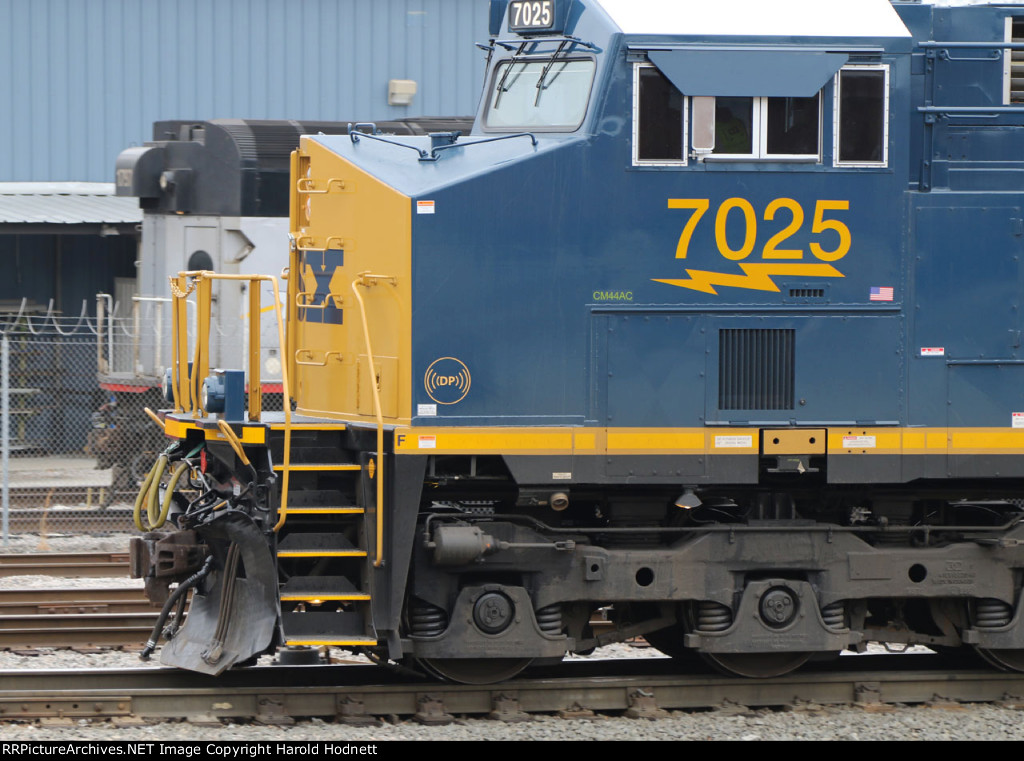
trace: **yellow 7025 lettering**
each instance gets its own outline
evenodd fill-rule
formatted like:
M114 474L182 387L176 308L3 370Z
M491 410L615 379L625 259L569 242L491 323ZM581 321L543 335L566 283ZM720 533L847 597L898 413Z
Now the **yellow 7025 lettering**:
M692 209L694 212L686 224L680 237L676 253L676 258L686 258L688 246L694 230L701 218L710 208L710 199L668 199L668 209Z
M720 255L732 261L743 261L756 249L757 234L757 215L751 203L745 199L734 197L721 202L715 214L715 242ZM798 233L804 225L805 213L800 203L792 198L778 198L771 201L764 210L763 221L774 221L780 212L789 212L791 219L782 229L770 237L762 249L761 258L767 260L798 260L804 257L803 249L780 247L783 243ZM846 224L837 218L824 218L828 212L849 211L849 200L817 200L810 230L812 234L835 233L838 237L838 246L828 250L819 242L811 242L809 246L811 254L821 261L834 262L845 256L851 248L852 236ZM676 250L676 258L685 259L695 230L711 205L710 199L668 199L668 208L693 211L681 233ZM730 214L743 220L743 242L739 248L733 248L727 237Z

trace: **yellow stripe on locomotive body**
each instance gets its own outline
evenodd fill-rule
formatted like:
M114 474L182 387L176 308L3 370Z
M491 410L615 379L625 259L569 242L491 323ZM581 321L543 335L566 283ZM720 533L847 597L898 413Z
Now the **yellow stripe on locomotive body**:
M486 455L502 457L519 485L603 485L628 484L641 477L648 484L684 483L694 487L720 488L722 484L760 484L768 473L781 473L821 478L821 484L850 485L877 484L908 484L925 479L973 478L989 479L1024 478L1024 430L986 428L845 427L821 428L575 428L398 428L395 432L395 450L398 455Z
M504 427L469 428L453 427L395 428L395 452L400 455L418 454L567 455L700 455L729 456L759 454L770 450L770 444L761 445L761 435L773 429L747 428L526 428ZM832 427L825 429L828 443L819 449L795 448L789 454L868 455L1024 455L1024 430L992 428L962 428ZM806 429L793 428L785 430L798 433Z
M379 383L382 415L390 423L409 422L411 399L409 372L411 361L411 199L308 137L302 137L299 150L293 156L291 233L293 240L288 289L288 315L290 323L289 361L298 413L316 417L375 422L371 382ZM360 297L363 302L374 358L376 381L367 357ZM365 273L388 279L370 288L352 285Z
M771 452L771 444L761 442L761 435L774 429L746 428L612 428L524 427L406 427L400 425L394 428L394 452L399 455L564 455L587 456L648 455L672 456L701 455L724 456L755 455ZM1024 455L1024 429L984 428L937 428L859 427L844 426L824 429L827 443L819 450L809 447L792 449L791 454L825 454L829 456L990 455ZM207 441L227 441L223 434L210 424L169 414L165 422L165 433L169 438L184 439L192 432L201 431ZM244 424L238 438L245 445L266 444L268 425ZM314 426L315 430L346 429L346 422L367 422L356 416L344 415L345 420ZM359 470L359 466L315 465L293 465L292 470L345 469ZM808 429L792 428L786 432L799 433Z
M395 449L398 454L569 454L588 455L619 454L703 454L715 447L714 441L726 435L739 444L721 442L720 452L726 454L749 454L757 452L757 429L731 430L727 432L708 429L574 428L511 428L507 427L455 428L448 427L396 429Z

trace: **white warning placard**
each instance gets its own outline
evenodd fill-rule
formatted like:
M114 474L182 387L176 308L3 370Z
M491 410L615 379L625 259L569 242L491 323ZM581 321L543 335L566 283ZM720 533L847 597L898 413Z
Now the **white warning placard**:
M715 436L714 445L717 448L751 448L753 445L752 440L752 436L746 435L733 435L731 436Z

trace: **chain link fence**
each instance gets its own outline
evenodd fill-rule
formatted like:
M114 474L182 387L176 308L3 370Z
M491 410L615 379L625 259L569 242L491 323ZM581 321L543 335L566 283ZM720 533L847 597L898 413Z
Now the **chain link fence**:
M141 482L169 442L143 408L166 408L159 386L171 354L170 304L168 299L134 299L128 310L102 295L94 312L85 304L79 317L63 316L25 304L0 316L0 482L3 547L9 543L9 537L23 534L68 535L135 532L131 511ZM243 321L231 320L227 330L214 323L210 343L243 350L246 336L237 334ZM264 393L264 410L281 409L281 394ZM274 393L274 383L263 388Z

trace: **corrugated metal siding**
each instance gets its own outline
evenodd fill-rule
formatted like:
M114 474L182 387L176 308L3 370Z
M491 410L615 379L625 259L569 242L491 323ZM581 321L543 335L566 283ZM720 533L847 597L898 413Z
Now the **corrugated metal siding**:
M32 304L45 305L53 299L58 310L73 316L79 314L85 301L89 314L95 314L95 297L98 292L112 292L116 277L133 278L136 274L134 262L137 257L137 239L133 236L63 235L26 235L0 234L0 261L4 261L5 275L0 280L0 306L16 304L26 297Z
M488 0L0 0L0 147L0 181L110 181L118 152L151 139L151 123L158 120L231 118L328 120L343 119L381 120L424 115L468 115L475 112L480 90L484 55L473 43L487 39ZM411 107L387 107L387 81L392 78L417 80L419 90Z

